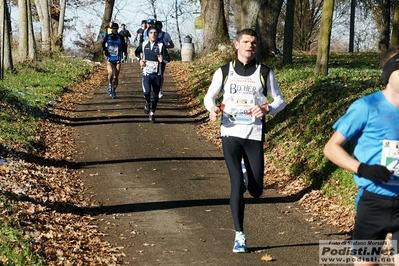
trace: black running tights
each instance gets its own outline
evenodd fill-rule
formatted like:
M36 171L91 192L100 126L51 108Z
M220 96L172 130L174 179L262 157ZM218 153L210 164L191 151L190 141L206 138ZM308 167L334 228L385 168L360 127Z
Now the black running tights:
M259 198L263 191L264 163L263 141L258 141L245 139L234 137L222 137L222 144L225 161L228 169L231 183L230 206L232 213L234 225L236 231L243 231L244 211L245 206L243 194L245 187L241 165L241 159L244 158L248 176L248 192L255 198Z

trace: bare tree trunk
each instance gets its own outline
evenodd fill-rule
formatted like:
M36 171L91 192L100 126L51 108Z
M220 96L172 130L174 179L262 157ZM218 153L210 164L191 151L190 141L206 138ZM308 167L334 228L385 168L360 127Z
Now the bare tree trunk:
M155 2L157 1L155 0L149 0L153 14L154 18L154 20L157 20L157 15Z
M50 22L49 7L48 0L35 0L36 7L40 22L41 28L41 47L44 52L50 52L51 50L50 28Z
M326 76L328 73L328 66L330 47L330 41L332 25L333 14L334 8L334 0L324 0L323 7L320 30L318 46L318 50L317 57L315 73L317 74Z
M230 12L231 0L225 0L225 15L226 27L229 28L230 20Z
M28 49L26 49L28 46L28 11L27 13L28 3L27 5L28 0L18 0L19 14L19 41L18 45L19 57L20 62L25 62L28 58Z
M398 46L399 44L399 0L395 0L395 7L394 14L393 27L391 41L391 46Z
M178 9L178 4L177 0L175 0L174 15L174 17L176 21L176 27L178 36L179 44L180 46L178 47L182 47L182 38L180 30L179 19L178 20L179 16Z
M109 23L111 20L115 2L115 0L106 0L105 3L105 8L102 20L102 24L100 29L99 30L98 38L97 39L96 46L93 58L95 60L100 60L104 57L102 57L102 53L101 40L100 42L101 35L104 31L106 27Z
M239 31L246 28L250 28L255 30L257 27L257 21L261 8L262 0L255 0L257 1L249 0L236 0L235 3L234 8L234 12L236 20L236 25L237 31Z
M378 45L379 50L383 52L387 50L389 48L390 36L390 0L382 0L382 15L381 20L380 39Z
M51 0L53 1L53 5L51 7L51 26L52 34L51 38L53 43L53 49L61 51L63 48L63 36L64 20L65 16L66 0Z
M350 21L350 28L349 45L349 52L352 53L354 52L354 44L355 26L355 16L356 4L356 0L351 0L351 4Z
M0 9L1 15L0 15L2 23L1 40L2 38L1 47L1 52L2 50L1 59L1 67L2 69L11 70L15 67L13 65L12 54L10 36L11 29L10 28L11 23L10 20L10 15L8 11L7 2L6 0L2 0L1 3Z
M66 4L67 0L61 0L60 7L59 23L58 26L57 34L63 36L64 27L64 23L66 8Z
M36 47L36 43L34 33L32 17L31 8L31 0L28 0L27 4L28 10L27 8L28 14L28 58L31 60L36 60L37 58Z
M203 52L205 55L217 50L219 44L223 44L230 43L227 26L224 14L224 9L223 0L200 0L201 6L201 15L203 19L204 25L203 33L204 37L204 43Z
M234 17L236 29L238 31L242 29L241 14L243 12L242 9L242 1L240 0L234 0L233 11L234 9L233 13L235 14Z
M258 33L259 37L258 59L262 61L272 56L275 51L276 45L276 35L278 18L284 0L235 0L234 10L236 25L238 31L247 28L252 28Z
M268 58L273 57L276 50L276 38L278 19L281 9L284 0L262 0L261 11L258 20L259 21L256 29L260 34L260 43L258 55L259 58L262 62Z
M295 0L287 0L286 17L285 16L284 34L283 55L283 62L284 64L288 64L292 63L293 40L295 38L293 37L294 31L294 26L295 4Z

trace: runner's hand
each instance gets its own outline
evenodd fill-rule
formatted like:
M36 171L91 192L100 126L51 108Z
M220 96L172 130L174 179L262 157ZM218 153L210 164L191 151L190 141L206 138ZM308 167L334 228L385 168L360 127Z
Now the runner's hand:
M361 163L359 167L358 166L357 174L361 177L369 179L375 183L380 184L384 182L387 182L390 178L391 173L390 172L385 166L379 165L369 165Z
M262 119L268 112L268 110L267 103L264 105L260 106L256 105L249 109L252 115L259 119Z
M219 107L213 106L209 114L209 117L211 121L217 121L220 116L221 112L220 114L220 109L218 108Z

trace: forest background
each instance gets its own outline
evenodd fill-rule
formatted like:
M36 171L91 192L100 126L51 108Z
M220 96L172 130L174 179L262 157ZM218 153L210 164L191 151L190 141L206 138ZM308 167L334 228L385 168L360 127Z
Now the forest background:
M231 44L237 30L247 27L256 29L259 33L262 47L258 58L264 60L276 54L276 46L285 52L284 62L291 62L293 51L313 51L321 50L320 44L329 51L347 52L385 51L389 45L396 44L396 20L399 15L394 16L398 5L396 0L353 0L349 1L291 0L231 0L225 1L203 0L146 0L134 4L126 0L107 0L103 1L93 0L1 0L0 11L3 15L2 32L2 66L7 69L12 69L12 61L34 60L38 51L49 52L64 51L71 55L96 60L100 59L101 49L98 39L109 21L125 23L133 34L139 27L143 19L152 18L163 22L165 31L170 33L178 51L186 35L192 36L196 51L205 55L218 49L221 44ZM324 35L329 44L319 41ZM324 32L322 25L323 18L325 27ZM12 50L18 52L12 56ZM13 44L17 49L10 49Z

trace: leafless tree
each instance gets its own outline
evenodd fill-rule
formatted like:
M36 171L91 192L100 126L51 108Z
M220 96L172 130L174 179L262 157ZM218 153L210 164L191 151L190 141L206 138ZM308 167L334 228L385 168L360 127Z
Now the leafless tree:
M326 76L328 73L328 65L330 50L330 43L332 24L334 8L334 0L324 0L323 7L323 12L321 20L318 48L316 66L315 73L317 74Z

